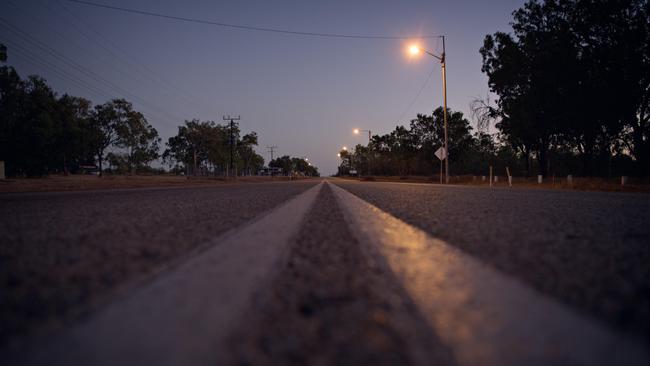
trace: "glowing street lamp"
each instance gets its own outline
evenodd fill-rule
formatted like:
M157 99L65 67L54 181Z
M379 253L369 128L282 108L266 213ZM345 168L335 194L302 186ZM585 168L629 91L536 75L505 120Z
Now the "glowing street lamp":
M444 137L445 163L445 182L449 184L449 172L448 127L447 104L446 68L445 36L441 36L443 49L442 54L439 56L430 52L416 44L409 45L408 51L412 56L416 56L423 52L435 58L440 61L442 71L443 101Z
M358 135L361 132L368 132L368 141L370 144L371 138L371 132L370 130L366 130L355 128L354 130L353 128L353 133Z

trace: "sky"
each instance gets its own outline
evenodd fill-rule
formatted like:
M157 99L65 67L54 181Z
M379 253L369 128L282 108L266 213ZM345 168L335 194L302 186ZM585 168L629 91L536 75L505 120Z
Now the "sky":
M432 56L411 58L405 51L412 40L320 37L232 28L160 18L89 6L65 0L3 0L0 4L0 41L8 46L8 61L23 77L33 73L44 77L59 95L66 93L87 98L97 105L117 96L131 101L166 141L186 119L212 120L221 124L223 116L241 116L240 127L244 133L255 130L259 137L258 151L268 163L270 156L265 146L277 146L274 155L306 156L324 175L335 174L339 161L337 154L341 147L367 143L367 134L353 135L353 128L371 130L373 135L389 133L397 125L405 125L419 113L428 113L442 104L441 65ZM422 38L427 35L446 35L448 107L465 113L469 120L471 100L488 95L487 79L481 71L480 47L486 34L510 30L511 13L524 4L523 0L462 1L300 0L248 0L226 1L192 0L87 0L92 2L156 13L215 22L302 32L411 37L423 47L435 53L443 51L439 38Z

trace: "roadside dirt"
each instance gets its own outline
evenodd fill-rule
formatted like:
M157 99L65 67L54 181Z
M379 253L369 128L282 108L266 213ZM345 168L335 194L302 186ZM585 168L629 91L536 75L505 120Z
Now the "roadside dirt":
M92 175L72 175L68 176L58 175L54 175L44 178L20 178L0 180L0 193L21 192L73 191L156 187L190 186L210 186L222 184L268 182L274 181L289 180L289 177L275 177L263 176L241 177L234 179L229 179L221 177L191 177L167 175L154 175L150 176L138 175L133 176L107 175L100 177Z
M571 184L568 183L566 177L545 178L542 184L538 184L535 178L526 178L514 177L511 188L518 189L522 188L529 189L554 189L588 191L619 192L645 192L650 193L650 182L637 179L630 179L626 185L621 185L621 178L613 179L581 177L574 177ZM393 182L434 184L439 184L439 177L419 176L362 176L360 177L338 177L341 179L372 182ZM489 178L480 176L453 176L449 183L453 185L464 185L489 187ZM493 183L493 187L509 187L506 176L498 176L498 181Z

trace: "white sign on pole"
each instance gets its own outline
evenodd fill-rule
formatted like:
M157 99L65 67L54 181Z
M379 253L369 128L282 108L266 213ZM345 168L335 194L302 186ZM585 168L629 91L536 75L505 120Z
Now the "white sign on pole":
M446 150L443 148L445 147L441 147L435 152L436 158L437 156L439 160L443 160L447 157Z

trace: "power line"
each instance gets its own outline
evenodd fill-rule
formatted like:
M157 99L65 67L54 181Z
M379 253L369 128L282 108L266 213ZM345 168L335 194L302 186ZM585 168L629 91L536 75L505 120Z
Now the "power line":
M95 7L108 9L135 14L143 15L162 18L186 22L196 23L245 30L276 33L315 37L338 38L367 39L400 40L419 38L435 38L439 35L409 36L375 35L343 34L339 33L326 33L314 32L296 31L284 29L253 26L220 22L194 18L176 16L153 12L91 2L79 0L64 0L70 2Z
M130 79L133 79L135 74L136 77L141 75L135 71L133 74L127 72L120 67L118 67L113 63L107 61L105 57L101 57L80 46L73 41L69 40L67 36L56 29L48 26L50 32L57 35L61 39L68 44L73 46L84 53L93 56L97 60L107 66L116 70L124 75ZM80 33L90 40L90 38L78 28L76 27L75 22L67 22L75 27ZM16 9L18 6L10 0L9 3L13 5ZM54 9L49 7L46 3L46 7L53 13ZM100 43L96 43L99 47L103 45ZM30 14L34 14L35 12L31 10ZM44 21L41 24L47 25ZM33 25L36 20L32 20ZM95 43L93 40L91 42Z
M25 60L37 66L49 69L60 77L69 81L95 94L111 100L114 96L101 89L95 87L69 73L65 70L56 65L53 64L42 58L16 43L4 38L3 42L7 43L13 51L14 51L25 56Z
M435 66L434 66L417 93L406 109L402 113L398 118L398 122L407 114L420 96L423 90L426 86L430 80L436 68Z
M78 15L60 2L61 8L77 21L69 23L88 39L96 45L103 49L112 56L129 66L139 68L146 72L140 73L135 71L139 77L145 77L149 80L176 93L180 97L187 103L188 102L196 106L203 108L204 106L196 101L200 100L203 104L210 105L205 99L178 86L167 80L162 76L150 68L145 64L139 61L88 23L84 18ZM100 38L99 42L76 26L76 22L83 24L90 31ZM45 6L49 9L55 9L46 2ZM115 50L119 52L118 54L104 44L110 45Z
M113 95L108 92L83 80L68 72L59 66L52 63L23 47L9 40L5 39L2 41L8 44L14 52L25 57L25 61L43 69L48 69L56 75L65 80L67 80L88 91L93 94L109 100L117 98L117 96ZM146 115L151 113L145 112Z
M166 116L173 124L181 119L171 114L159 107L150 103L134 94L120 87L92 71L74 61L25 32L8 22L7 20L0 17L0 24L24 40L32 44L38 48L53 56L72 68L83 73L87 76L101 83L103 83L119 94L127 95L154 110L158 110L163 115L158 115L161 117Z

